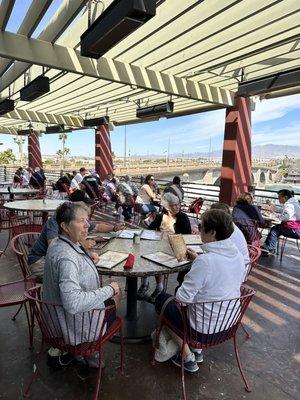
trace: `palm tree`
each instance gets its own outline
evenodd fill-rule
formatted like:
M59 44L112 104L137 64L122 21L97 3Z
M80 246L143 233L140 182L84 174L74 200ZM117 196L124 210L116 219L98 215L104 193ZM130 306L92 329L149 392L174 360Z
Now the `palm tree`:
M65 156L70 153L70 149L65 147L65 143L67 138L67 134L64 132L63 132L59 134L59 140L63 141L62 142L62 149L60 150L58 150L57 154L58 154L61 160L61 169L64 170L65 168Z

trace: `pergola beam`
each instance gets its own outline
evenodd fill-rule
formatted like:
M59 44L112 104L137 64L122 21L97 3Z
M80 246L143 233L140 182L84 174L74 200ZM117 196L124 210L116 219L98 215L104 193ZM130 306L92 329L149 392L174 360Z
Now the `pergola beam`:
M0 56L7 58L14 59L61 70L123 84L132 85L137 87L195 100L225 106L232 106L234 103L234 92L194 81L138 66L103 57L97 61L93 59L82 57L79 52L71 48L36 39L27 38L21 35L8 32L0 32ZM5 89L9 83L4 75L0 83L0 90Z
M38 0L33 0L25 16L23 21L18 30L17 33L25 36L30 37L36 28L46 12L51 4L53 0L46 0L42 1ZM0 77L7 69L11 65L12 61L8 61L7 59L0 59ZM1 16L1 10L0 13Z
M5 30L7 24L13 8L14 6L15 0L2 0L0 7L0 30Z
M63 124L70 127L79 128L83 126L82 118L72 115L65 115L46 113L20 109L17 108L13 111L9 113L5 114L5 118L10 118L14 120L26 121L37 122L45 124Z
M40 40L44 40L53 43L58 39L72 22L87 2L89 0L64 0L60 7L50 21L46 28L42 31L38 37ZM13 67L8 70L5 74L2 79L5 84L4 89L10 85L28 69L32 65L27 63L21 62L16 62ZM10 2L14 3L14 0ZM2 90L0 86L0 91ZM9 2L10 0L6 0Z
M17 135L17 129L9 127L1 126L0 124L0 133L3 134Z

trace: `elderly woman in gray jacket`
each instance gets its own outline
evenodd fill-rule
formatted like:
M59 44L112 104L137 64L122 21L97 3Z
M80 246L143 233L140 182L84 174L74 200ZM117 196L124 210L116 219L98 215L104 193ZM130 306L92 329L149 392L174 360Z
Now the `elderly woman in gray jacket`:
M98 317L91 322L88 318L83 319L83 314L96 309L100 310L111 304L118 305L121 297L121 292L118 284L114 281L105 287L101 287L98 273L95 264L99 259L96 253L89 255L79 242L86 238L89 226L88 217L88 208L82 203L76 203L66 202L59 206L56 212L56 218L59 228L59 236L51 244L48 249L45 262L43 290L43 301L62 306L58 317L64 339L73 345L77 345L79 340L83 342L93 341L99 337L101 322L104 317L104 312L98 311ZM66 325L65 320L69 326L66 333ZM108 321L107 324L114 322Z

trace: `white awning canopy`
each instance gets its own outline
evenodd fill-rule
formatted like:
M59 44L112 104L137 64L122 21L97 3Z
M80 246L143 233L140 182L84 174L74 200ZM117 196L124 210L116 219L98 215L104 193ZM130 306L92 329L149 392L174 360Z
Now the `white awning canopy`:
M95 19L111 4L112 0L93 1L81 0L62 0L59 8L39 35L34 35L35 30L51 5L52 0L33 0L20 26L15 33L5 30L16 3L12 0L1 0L0 8L0 99L9 97L15 100L15 110L0 117L0 133L15 134L18 128L25 128L30 121L37 130L43 130L47 124L63 124L74 129L83 128L83 119L107 115L115 125L143 122L135 116L137 107L149 106L166 102L171 98L174 103L174 111L169 117L184 115L233 106L239 80L251 80L289 70L299 68L300 44L300 4L298 0L262 0L258 1L238 0L157 0L157 11L155 16L97 60L80 56L80 35L88 28L88 15ZM50 92L31 102L20 101L20 91L26 82L35 78L43 73L50 78ZM282 91L277 95L286 95L300 92L300 85Z

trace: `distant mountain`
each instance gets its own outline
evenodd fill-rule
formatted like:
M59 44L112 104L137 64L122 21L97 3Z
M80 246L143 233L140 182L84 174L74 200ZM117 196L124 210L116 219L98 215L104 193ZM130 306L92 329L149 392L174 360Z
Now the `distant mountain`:
M283 145L279 145L267 144L266 145L256 146L253 147L252 152L252 157L255 158L269 158L284 157L285 155L289 157L295 157L299 158L300 156L300 146Z

